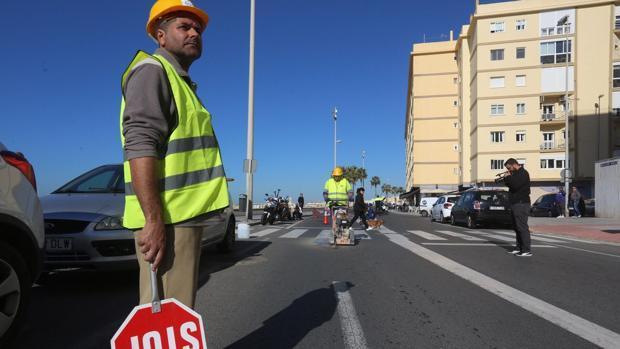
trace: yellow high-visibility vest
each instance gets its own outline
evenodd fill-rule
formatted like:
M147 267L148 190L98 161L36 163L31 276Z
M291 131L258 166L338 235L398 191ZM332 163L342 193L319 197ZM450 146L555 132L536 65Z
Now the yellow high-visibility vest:
M338 182L331 178L325 182L324 191L328 193L328 201L340 204L347 205L349 195L352 194L352 187L347 179L343 178Z
M159 177L161 198L165 223L173 224L185 221L203 214L224 208L230 205L226 177L217 140L211 122L211 116L190 87L163 56L149 54L139 51L123 75L122 82L124 88L129 73L139 64L160 64L166 72L178 114L178 124L169 136L165 153L159 161ZM129 161L124 160L125 202L123 225L130 229L139 229L145 226L145 218L137 197L133 189ZM123 136L123 114L126 102L123 97L121 105L121 137L123 148L126 142Z

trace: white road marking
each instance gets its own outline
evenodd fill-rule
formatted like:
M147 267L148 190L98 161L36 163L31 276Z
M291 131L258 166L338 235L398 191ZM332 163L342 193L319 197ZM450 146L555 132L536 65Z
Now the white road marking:
M445 242L447 243L421 243L422 245L437 246L468 246L479 247L477 246L486 247L509 246L513 246L513 244L498 243L449 243ZM530 247L541 248L556 248L556 246L546 245L533 245Z
M251 237L263 237L270 234L274 233L280 230L280 228L268 228L255 233L253 233L252 232Z
M455 237L470 241L484 241L484 239L464 234L451 231L443 230L436 230L436 232Z
M299 224L303 222L303 220L299 220L299 221L295 223L288 227L287 228L287 229L291 229L295 227Z
M526 293L500 282L415 243L411 241L404 236L393 232L382 226L382 231L388 232L387 236L389 240L436 265L494 294L499 297L524 309L590 342L603 348L617 348L620 341L620 334L617 333L534 297Z
M354 234L354 238L357 240L372 240L372 237L365 231L357 231L353 230L352 233Z
M306 229L295 229L279 237L282 238L297 238L302 235L309 230Z
M620 246L620 244L611 242L587 240L583 239L561 236L554 235L542 233L535 233L535 235L543 236L548 237L553 237L554 239L558 239L571 241L583 243L587 244L602 245Z
M492 234L485 232L479 231L475 231L471 230L466 232L479 235L502 241L504 241L516 243L516 237L508 237L501 235Z
M364 349L368 347L361 325L357 316L353 302L346 283L339 281L335 281L332 283L338 302L337 309L339 315L345 348L350 349Z
M560 243L565 243L565 241L541 237L530 234L531 238L531 240L542 241L540 242ZM501 231L495 230L492 232L499 234L501 234L511 236L515 236L515 233L513 232Z
M332 231L330 230L322 230L319 234L315 239L315 243L318 244L330 244L330 238L332 234Z
M444 238L424 231L418 230L409 230L408 232L428 240L447 240Z

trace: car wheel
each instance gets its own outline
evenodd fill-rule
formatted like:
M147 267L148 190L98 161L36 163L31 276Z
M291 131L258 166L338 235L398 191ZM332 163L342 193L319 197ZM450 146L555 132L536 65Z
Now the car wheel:
M439 222L442 223L446 222L445 221L445 219L443 215L443 212L440 212L439 218Z
M267 214L263 214L261 218L261 223L262 225L266 225L267 223Z
M236 239L235 228L235 221L231 218L229 221L225 235L223 240L217 246L219 251L224 253L228 253L233 252Z
M0 303L3 307L0 307L0 347L7 347L23 320L25 315L25 308L29 302L32 285L32 278L27 266L26 262L17 251L12 246L0 241Z
M430 216L430 219L431 223L435 221L434 217L432 213L432 211L429 216Z
M547 215L547 217L553 217L553 213L552 210L548 210Z
M467 227L471 229L475 229L477 225L475 219L470 215L468 215L467 218Z
M427 217L429 215L427 211L426 210L422 210L421 213L422 217Z
M451 225L456 225L456 220L454 216L452 214L450 217L450 221Z

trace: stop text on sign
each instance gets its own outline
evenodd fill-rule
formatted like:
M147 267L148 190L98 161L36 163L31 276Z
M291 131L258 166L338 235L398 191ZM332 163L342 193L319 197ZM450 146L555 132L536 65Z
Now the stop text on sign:
M134 336L130 337L131 349L200 349L200 334L196 325L194 322L187 322L182 324L179 331L175 331L174 327L168 327L163 335L158 331L151 331L144 334L141 339L139 336ZM177 347L177 337L178 335L183 342L189 343L189 345L184 345L181 347ZM168 346L163 346L165 342Z

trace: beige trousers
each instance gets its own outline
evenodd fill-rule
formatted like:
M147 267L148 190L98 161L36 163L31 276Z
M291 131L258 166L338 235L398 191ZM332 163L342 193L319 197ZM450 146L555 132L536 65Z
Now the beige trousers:
M198 275L201 250L201 227L184 227L166 226L166 250L162 262L157 271L158 286L160 299L174 298L193 309L198 285ZM144 258L137 243L141 230L134 232L136 244L136 252L140 269L139 282L140 304L151 303L152 295L150 279L150 265Z

